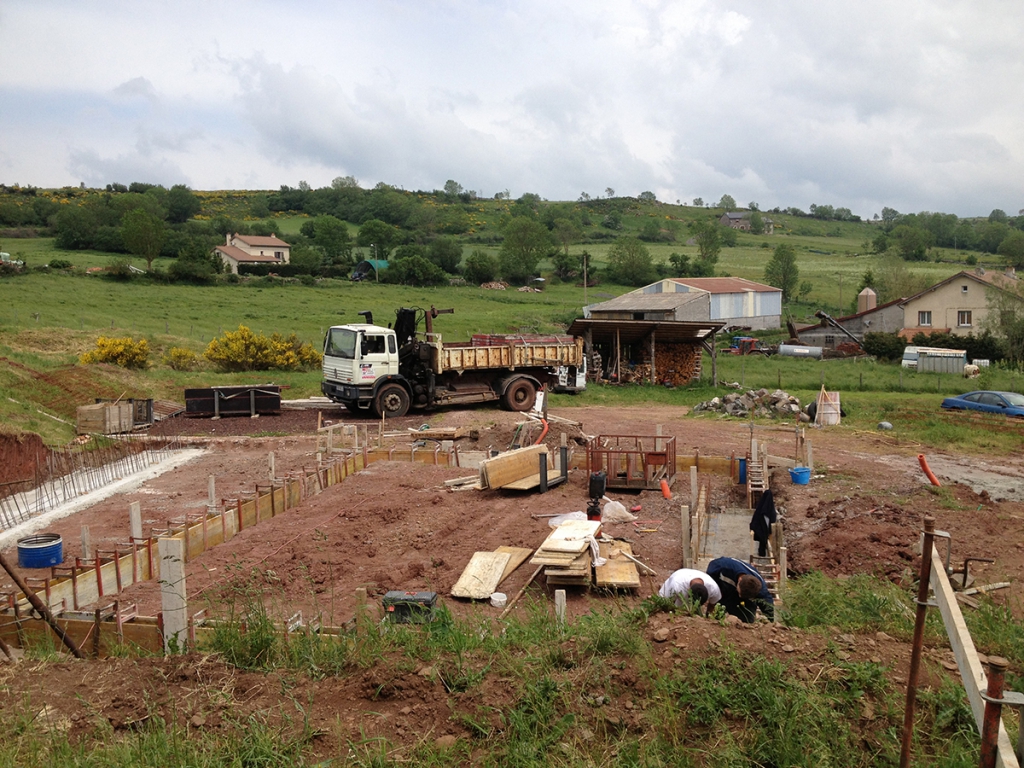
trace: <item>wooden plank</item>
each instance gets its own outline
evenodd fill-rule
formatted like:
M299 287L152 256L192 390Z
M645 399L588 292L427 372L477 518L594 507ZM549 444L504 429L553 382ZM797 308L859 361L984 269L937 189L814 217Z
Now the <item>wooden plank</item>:
M458 580L451 590L451 596L475 599L486 599L495 591L505 567L510 559L510 554L506 552L476 552Z
M595 568L595 582L598 587L632 589L638 589L640 585L640 576L636 564L619 553L624 553L632 555L631 545L625 541L599 542L600 556L606 558L606 563Z
M524 491L539 487L540 483L540 473L538 472L513 482L506 484L500 487L505 490L520 490ZM562 474L560 469L548 469L548 483L549 487L556 484L562 480Z
M539 464L539 454L548 452L546 445L538 445L507 452L481 462L480 467L480 474L481 486L487 488L500 488L510 483L538 472Z
M947 577L944 564L938 552L933 548L932 555L930 580L935 596L958 666L979 731L983 725L985 703L980 694L987 689L987 678L984 670L956 599L956 595ZM1000 721L997 744L997 765L1006 768L1019 768L1014 749L1002 721Z
M531 565L548 565L561 566L572 562L578 553L549 553L539 550L530 561Z
M500 546L494 551L500 553L508 553L510 556L509 560L504 569L499 580L499 585L506 579L524 562L533 554L533 550L528 548L505 546Z
M540 551L551 552L580 552L589 546L588 537L596 537L601 527L600 521L580 520L571 520L563 523L550 534L541 545Z

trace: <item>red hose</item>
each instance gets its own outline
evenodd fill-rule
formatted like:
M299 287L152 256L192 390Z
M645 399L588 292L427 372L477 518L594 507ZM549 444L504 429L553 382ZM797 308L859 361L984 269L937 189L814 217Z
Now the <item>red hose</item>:
M543 426L542 431L537 439L533 445L539 445L543 440L547 433L549 429L549 425L546 419L541 419Z
M929 467L924 454L919 454L918 459L921 467L924 473L933 486L941 487L941 484Z

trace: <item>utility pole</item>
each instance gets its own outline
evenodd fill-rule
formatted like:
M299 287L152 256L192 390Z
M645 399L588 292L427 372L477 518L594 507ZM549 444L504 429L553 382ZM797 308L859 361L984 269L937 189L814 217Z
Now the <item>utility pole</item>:
M582 256L583 256L584 278L584 307L588 304L587 298L588 282L588 252L584 249Z

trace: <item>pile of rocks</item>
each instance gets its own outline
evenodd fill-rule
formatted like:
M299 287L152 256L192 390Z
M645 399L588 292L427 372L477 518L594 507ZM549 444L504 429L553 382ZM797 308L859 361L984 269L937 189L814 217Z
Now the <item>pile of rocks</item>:
M764 388L757 390L749 390L745 393L732 393L697 404L693 412L712 411L736 417L748 417L752 414L757 417L767 418L806 417L802 414L799 399L782 390L771 392Z

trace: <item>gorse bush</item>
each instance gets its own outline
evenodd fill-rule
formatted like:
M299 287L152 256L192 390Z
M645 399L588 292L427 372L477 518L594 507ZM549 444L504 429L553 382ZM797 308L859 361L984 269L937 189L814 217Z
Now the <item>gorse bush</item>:
M114 338L110 337L101 337L97 340L95 349L83 354L79 360L83 364L107 363L130 369L142 369L147 366L150 351L148 343L144 338L136 341L129 337Z
M197 369L201 362L199 356L191 350L179 347L172 347L164 354L163 361L167 366L176 371L191 371Z
M225 371L290 370L310 370L320 366L322 355L309 344L301 342L295 334L285 337L275 333L270 336L255 333L241 324L237 331L227 331L219 338L211 341L204 354L207 360Z

